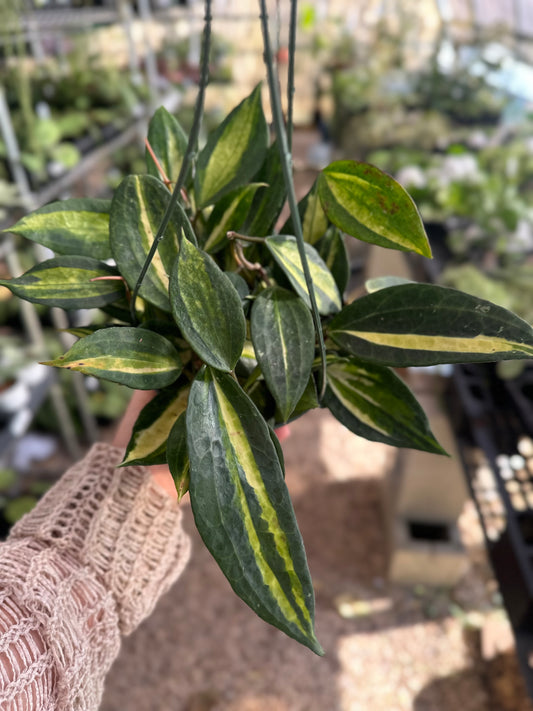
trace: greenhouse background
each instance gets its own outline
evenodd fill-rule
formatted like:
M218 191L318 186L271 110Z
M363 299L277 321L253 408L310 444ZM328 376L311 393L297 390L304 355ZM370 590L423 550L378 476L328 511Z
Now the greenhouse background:
M527 711L533 708L533 373L531 362L505 361L498 364L410 369L402 374L423 405L435 433L452 458L439 458L354 437L321 408L290 424L283 444L287 479L307 550L317 601L317 629L327 657L316 658L261 622L235 596L193 530L189 501L183 502L188 531L194 536L194 556L182 581L163 598L155 613L125 644L107 680L102 711L143 708L185 711L450 711L460 704L465 711ZM360 296L368 279L390 275L451 286L492 301L533 322L533 3L529 0L318 0L299 3L295 89L293 163L297 192L303 195L330 160L347 158L368 162L390 173L409 191L420 211L435 255L431 262L363 243L346 242L351 263L347 295ZM145 139L150 115L162 104L189 130L198 86L203 3L166 0L103 0L99 2L5 0L0 5L0 230L0 280L16 277L52 253L8 229L25 214L51 201L86 196L109 198L124 176L146 172ZM21 301L0 285L0 532L4 538L13 524L95 440L110 440L131 393L127 387L39 365L67 350L95 314L63 311ZM270 121L257 3L247 0L213 0L213 44L201 142L229 111L262 81L263 103ZM289 2L269 2L281 87L286 85Z

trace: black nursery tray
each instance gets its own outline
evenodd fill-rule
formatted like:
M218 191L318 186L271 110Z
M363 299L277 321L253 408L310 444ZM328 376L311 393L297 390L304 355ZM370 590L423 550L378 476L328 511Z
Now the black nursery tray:
M533 390L533 366L529 366L517 379L505 381L499 378L493 364L456 365L448 399L469 486L480 517L489 556L515 636L518 655L529 693L533 698Z

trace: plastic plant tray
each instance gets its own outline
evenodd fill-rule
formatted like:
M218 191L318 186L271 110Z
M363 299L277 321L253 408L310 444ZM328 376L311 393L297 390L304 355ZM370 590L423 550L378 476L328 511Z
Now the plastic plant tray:
M533 371L530 366L518 379L507 381L499 380L494 365L455 366L448 400L470 491L478 511L488 553L515 636L517 652L529 694L533 697L533 421L533 394L529 398L529 389L533 390Z

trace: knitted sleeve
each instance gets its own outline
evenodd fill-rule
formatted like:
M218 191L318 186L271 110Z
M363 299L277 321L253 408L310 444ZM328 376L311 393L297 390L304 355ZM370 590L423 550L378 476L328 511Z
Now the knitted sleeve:
M188 559L190 543L181 526L181 513L176 502L155 483L144 467L116 467L122 456L121 450L105 444L96 444L85 458L68 470L32 511L13 527L8 540L0 546L0 708L5 711L96 711L101 700L104 678L118 652L121 634L129 634L153 609L158 599L180 575Z

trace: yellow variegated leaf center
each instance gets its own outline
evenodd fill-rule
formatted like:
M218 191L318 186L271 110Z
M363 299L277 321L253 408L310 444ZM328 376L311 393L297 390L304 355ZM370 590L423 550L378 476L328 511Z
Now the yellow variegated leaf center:
M176 368L176 362L169 359L167 362L161 363L161 357L158 356L154 363L149 360L140 361L139 358L115 357L103 355L102 356L90 357L77 360L65 360L63 365L60 358L46 363L59 367L63 367L75 370L80 369L84 370L91 369L109 372L114 372L138 374L166 372L170 369ZM144 362L147 365L140 365Z
M149 455L163 445L167 440L171 429L181 413L186 409L189 392L189 387L180 392L177 398L172 401L166 408L162 408L160 413L156 420L148 427L138 432L135 438L135 444L128 452L123 464L143 458Z
M488 353L509 352L517 350L533 353L533 348L520 343L508 341L494 336L479 335L474 337L431 336L427 335L386 333L351 330L343 330L342 333L351 336L382 346L404 349L443 352L474 353Z
M142 240L147 254L152 244L154 237L154 233L147 210L147 204L142 193L142 185L137 178L137 189L139 193L139 198L138 202L139 210L139 220L142 227ZM156 250L151 263L151 267L155 272L164 289L168 290L169 277L160 255Z
M340 387L340 384L331 373L331 369L328 369L328 385L345 408L355 416L362 422L386 436L390 433L384 428L379 426L375 418L371 417L365 410L355 405L353 395L361 396L360 390L354 389L351 400L344 393L344 388ZM365 399L375 407L379 407L381 405L367 395L365 395ZM346 384L346 388L349 388L349 380Z
M288 543L279 522L276 512L269 499L258 466L238 415L215 381L215 385L221 418L228 433L234 458L233 463L240 467L248 483L253 490L261 510L261 517L266 524L279 555L287 564L286 571L291 581L291 587L294 598L300 612L310 626L312 622L306 604L304 593L299 579L293 568ZM285 617L296 625L307 635L306 630L261 550L261 545L246 498L238 472L234 469L233 476L236 492L249 540L265 584L270 590Z

